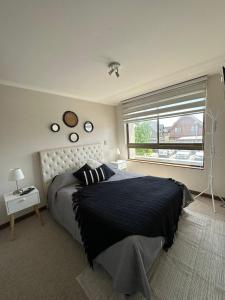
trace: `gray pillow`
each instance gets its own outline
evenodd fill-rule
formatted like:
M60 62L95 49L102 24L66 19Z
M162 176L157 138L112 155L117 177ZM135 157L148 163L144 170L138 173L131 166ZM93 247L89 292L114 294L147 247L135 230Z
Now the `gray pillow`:
M52 179L52 183L56 188L57 186L57 190L58 190L65 186L73 184L75 185L79 183L78 179L73 176L73 173L78 170L76 169L72 169L70 170L65 172L65 173L55 176L53 180Z
M102 163L96 160L92 159L88 159L87 164L93 169L95 169L101 166L102 164Z

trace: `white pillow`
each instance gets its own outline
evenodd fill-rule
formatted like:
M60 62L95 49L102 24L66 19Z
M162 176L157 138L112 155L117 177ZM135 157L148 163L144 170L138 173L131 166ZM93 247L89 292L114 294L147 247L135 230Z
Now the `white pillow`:
M102 163L93 159L88 159L87 164L93 169L95 169L101 166L102 164Z

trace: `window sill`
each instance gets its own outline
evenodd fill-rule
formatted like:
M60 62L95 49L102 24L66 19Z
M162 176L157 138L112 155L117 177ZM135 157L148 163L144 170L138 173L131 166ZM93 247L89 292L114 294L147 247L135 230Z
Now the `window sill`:
M129 158L128 161L131 162L135 162L151 164L161 165L173 167L187 168L191 169L204 170L204 165L203 167L190 165L186 165L170 163L163 162L159 162L147 160L133 159Z

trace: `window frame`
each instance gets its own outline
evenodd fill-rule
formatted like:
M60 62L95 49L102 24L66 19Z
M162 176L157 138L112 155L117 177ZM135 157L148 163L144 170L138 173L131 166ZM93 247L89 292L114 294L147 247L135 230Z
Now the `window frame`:
M149 159L130 158L129 148L130 149L140 148L143 149L156 149L161 150L159 149L178 150L188 150L205 151L205 110L198 112L203 114L202 139L202 143L160 143L159 140L160 142L159 122L160 116L155 117L152 119L157 119L157 143L130 143L129 140L129 123L126 123L126 128L127 150L128 158L129 160L138 161L151 163L158 164L176 166L183 167L187 167L200 169L204 169L205 163L205 154L203 160L203 165L201 166L197 166L188 164L179 164L179 162L175 163L170 162L156 161ZM192 115L195 113L185 113L187 114L175 115L177 116Z

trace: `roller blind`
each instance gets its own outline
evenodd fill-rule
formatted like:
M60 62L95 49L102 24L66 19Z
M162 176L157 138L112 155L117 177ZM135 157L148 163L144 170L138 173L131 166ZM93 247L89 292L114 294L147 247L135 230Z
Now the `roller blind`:
M123 120L125 123L134 122L150 119L159 116L166 117L180 115L190 113L196 113L204 111L206 107L207 91L207 76L203 76L198 78L169 87L153 92L149 93L133 98L122 101L122 108Z

